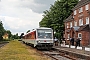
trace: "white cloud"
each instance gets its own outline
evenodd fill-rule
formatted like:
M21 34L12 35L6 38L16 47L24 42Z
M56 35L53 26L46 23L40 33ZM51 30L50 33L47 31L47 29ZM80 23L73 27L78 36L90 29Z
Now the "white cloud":
M1 0L0 5L0 18L2 21L4 25L5 29L9 30L13 33L18 33L25 32L30 29L31 31L31 29L39 27L39 22L40 22L42 18L42 14L44 13L41 13L47 9L49 9L51 3L52 5L54 1L55 0L49 0L51 1L45 0L44 1L44 2L41 0Z

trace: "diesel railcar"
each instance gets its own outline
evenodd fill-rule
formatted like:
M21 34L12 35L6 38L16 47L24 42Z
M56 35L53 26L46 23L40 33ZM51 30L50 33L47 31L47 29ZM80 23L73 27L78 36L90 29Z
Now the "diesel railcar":
M30 32L23 36L25 37L21 40L25 43L31 45L39 49L51 49L53 45L53 41L54 43L53 38L53 30L50 28L49 28L42 27L38 28Z

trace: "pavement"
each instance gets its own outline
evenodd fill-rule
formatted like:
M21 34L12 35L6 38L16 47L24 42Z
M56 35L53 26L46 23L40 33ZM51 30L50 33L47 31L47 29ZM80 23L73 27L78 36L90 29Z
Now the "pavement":
M63 44L57 46L53 46L53 48L54 48L61 52L65 52L64 53L76 58L81 58L85 60L90 60L90 47L79 47L78 45L77 49L75 46L71 46Z

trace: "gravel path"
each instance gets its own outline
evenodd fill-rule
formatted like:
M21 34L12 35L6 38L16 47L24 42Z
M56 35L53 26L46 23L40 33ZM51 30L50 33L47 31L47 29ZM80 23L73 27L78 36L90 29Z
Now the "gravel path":
M1 42L0 44L0 48L7 44L8 43L10 42Z

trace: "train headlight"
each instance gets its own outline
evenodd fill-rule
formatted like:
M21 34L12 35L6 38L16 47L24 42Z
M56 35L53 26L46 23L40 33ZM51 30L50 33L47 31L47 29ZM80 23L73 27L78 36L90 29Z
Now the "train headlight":
M39 43L40 43L40 40L36 41Z
M41 40L37 41L40 42L40 41Z

